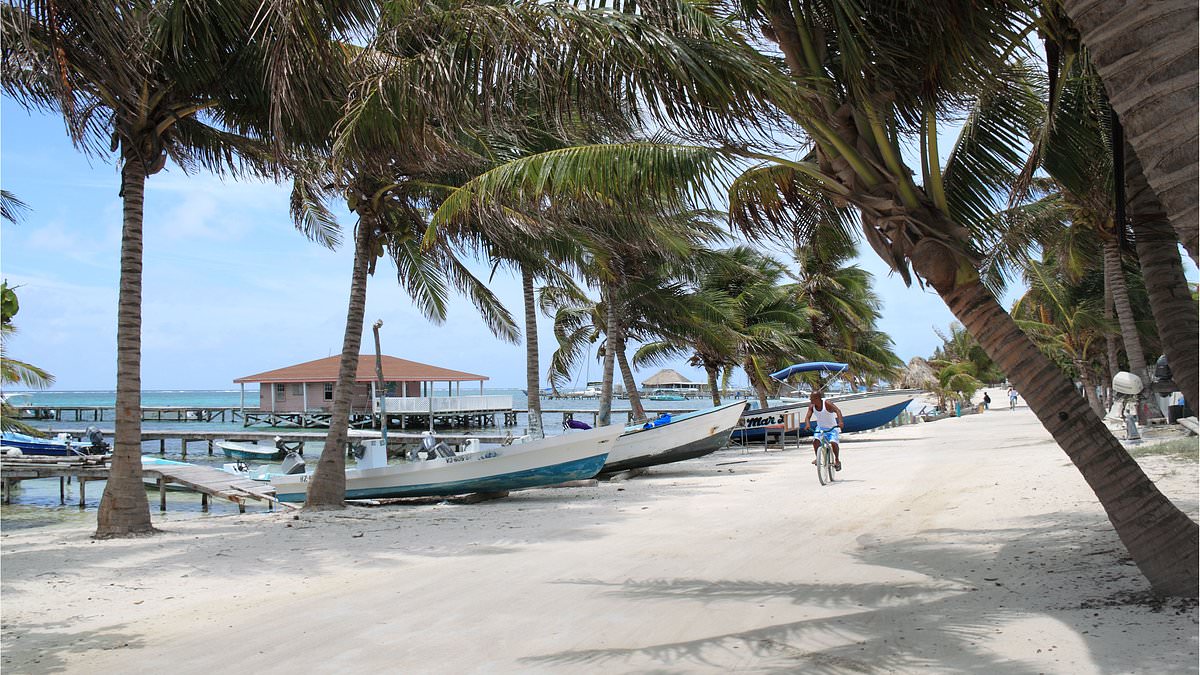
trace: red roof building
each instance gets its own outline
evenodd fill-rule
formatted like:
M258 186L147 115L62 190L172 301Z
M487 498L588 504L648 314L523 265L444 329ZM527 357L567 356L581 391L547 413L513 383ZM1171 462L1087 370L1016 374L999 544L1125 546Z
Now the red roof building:
M333 388L338 378L340 355L325 358L238 378L233 381L242 386L243 398L246 383L258 383L260 387L260 409L275 412L293 412L331 410L333 401ZM456 388L460 395L463 382L478 382L481 396L483 392L483 383L488 377L440 367L390 356L381 356L383 372L388 397L413 397L430 396L436 384L444 383L452 395ZM358 409L369 408L376 394L375 355L367 354L359 357L352 408Z

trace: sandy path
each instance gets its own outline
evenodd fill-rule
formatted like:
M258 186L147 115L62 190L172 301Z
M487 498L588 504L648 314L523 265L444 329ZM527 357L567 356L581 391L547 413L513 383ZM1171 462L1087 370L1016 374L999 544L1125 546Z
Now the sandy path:
M226 669L262 672L807 672L1168 673L1197 671L1197 610L1171 605L1159 612L1126 600L1146 589L1084 483L1027 408L857 435L846 440L844 480L824 489L818 484L806 452L726 451L629 481L585 489L532 491L490 504L371 509L301 516L255 514L162 523L167 534L135 541L91 542L83 529L5 532L3 536L3 664L5 672L128 672L166 666L181 674ZM1194 518L1197 511L1196 466L1153 458L1146 469Z

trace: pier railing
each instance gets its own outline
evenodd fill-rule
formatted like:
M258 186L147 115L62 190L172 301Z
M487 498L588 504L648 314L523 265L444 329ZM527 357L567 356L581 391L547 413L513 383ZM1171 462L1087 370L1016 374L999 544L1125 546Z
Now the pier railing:
M512 395L484 395L478 396L444 397L386 397L385 402L387 413L406 414L427 414L431 412L435 415L489 411L511 411L513 406ZM376 401L374 408L375 413L379 413L379 405Z

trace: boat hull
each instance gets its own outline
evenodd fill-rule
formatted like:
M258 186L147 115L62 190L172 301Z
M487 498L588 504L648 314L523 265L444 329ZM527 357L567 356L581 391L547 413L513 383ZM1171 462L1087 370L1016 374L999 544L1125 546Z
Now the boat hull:
M841 432L848 433L878 428L894 420L916 397L920 392L916 390L899 390L895 391L843 395L828 398L842 410L844 424ZM742 417L740 428L734 431L732 439L743 443L763 440L766 434L786 434L790 436L812 436L812 430L790 428L786 423L789 415L800 414L800 426L809 405L808 401L758 410L747 410Z
M240 460L265 462L281 460L286 456L286 451L275 448L269 448L227 441L220 441L215 444L221 448L226 457Z
M65 443L56 439L43 439L12 432L5 432L0 443L6 449L14 448L20 450L23 455L57 456L74 456L92 454L103 454L103 449L97 449L89 442L77 442Z
M483 449L435 459L397 464L362 470L350 469L346 471L346 499L427 496L445 496L478 492L498 492L539 487L594 477L600 471L617 436L624 430L620 427L605 427L598 429L547 438L521 444ZM271 477L279 500L292 502L303 501L310 474Z
M737 425L746 404L742 401L706 410L688 413L664 425L647 429L639 427L629 427L617 440L601 472L606 474L687 460L707 455L728 445L732 431Z

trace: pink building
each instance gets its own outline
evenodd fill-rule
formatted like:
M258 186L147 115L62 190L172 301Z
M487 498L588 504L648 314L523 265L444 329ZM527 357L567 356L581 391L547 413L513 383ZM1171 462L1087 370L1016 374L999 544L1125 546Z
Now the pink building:
M340 356L329 357L234 379L242 388L242 407L245 408L245 384L258 384L260 388L259 410L274 412L331 411L333 404L333 389L338 377ZM479 394L483 395L483 383L488 377L439 367L389 356L382 356L382 366L388 397L429 397L436 387L448 389L451 396L462 395L462 383L479 382ZM360 355L352 404L352 410L370 411L377 396L377 380L374 354Z

